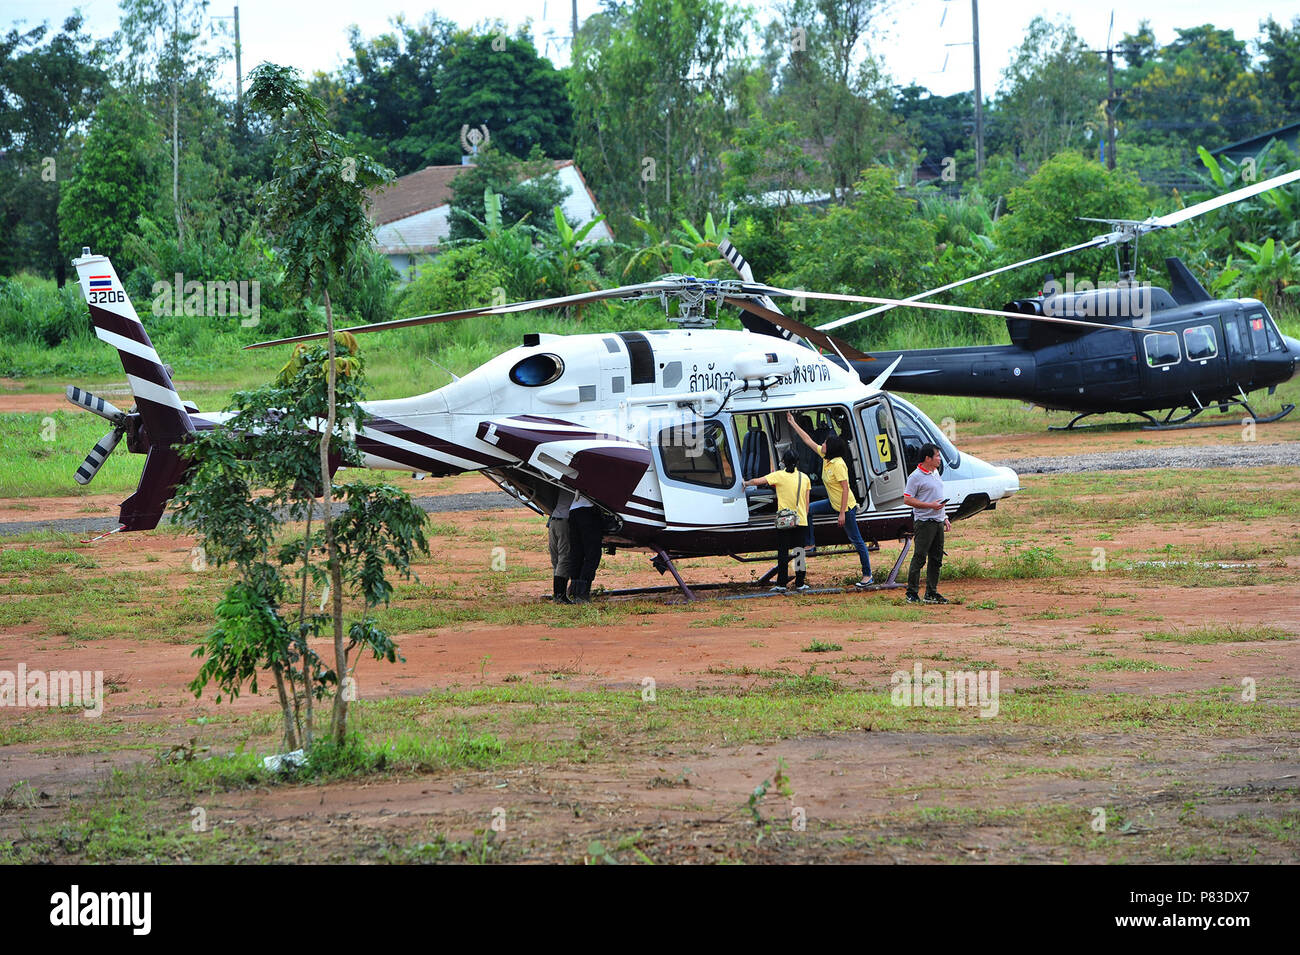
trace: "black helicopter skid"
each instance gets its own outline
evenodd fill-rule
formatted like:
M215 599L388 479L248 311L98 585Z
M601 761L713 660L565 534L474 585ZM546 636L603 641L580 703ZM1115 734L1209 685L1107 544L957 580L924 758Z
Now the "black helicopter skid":
M1104 426L1114 428L1138 426L1147 431L1180 430L1198 428L1237 426L1242 422L1238 419L1214 420L1192 423L1194 419L1210 408L1206 406L1190 408L1184 415L1173 417L1178 408L1170 409L1161 420L1144 411L1124 412L1137 415L1146 420L1147 424L1136 422L1124 422ZM1263 417L1258 416L1248 403L1240 399L1235 398L1220 402L1215 402L1223 413L1231 405L1240 406L1255 424L1265 424L1280 420L1296 409L1294 404L1286 404L1275 414ZM1078 414L1067 424L1049 426L1048 431L1062 431L1085 430L1101 426L1075 427L1083 419L1099 414L1108 414L1114 412L1083 412Z
M1194 409L1187 414L1177 419L1157 422L1152 425L1143 426L1143 430L1171 430L1231 426L1241 426L1242 420L1234 418L1226 420L1214 420L1192 423L1193 419L1207 408ZM1234 399L1228 402L1220 402L1220 412L1226 412L1228 405L1238 405L1246 411L1249 420L1256 424L1271 423L1282 419L1296 409L1294 404L1284 404L1280 410L1271 416L1259 417L1249 404L1239 399Z

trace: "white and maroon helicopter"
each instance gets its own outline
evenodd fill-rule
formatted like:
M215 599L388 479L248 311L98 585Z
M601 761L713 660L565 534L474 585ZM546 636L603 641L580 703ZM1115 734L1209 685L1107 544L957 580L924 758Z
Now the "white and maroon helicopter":
M739 253L727 245L722 249L742 277L734 282L675 276L610 290L347 328L353 333L582 303L604 298L677 298L679 328L576 335L531 334L518 346L437 390L408 398L363 402L367 417L356 439L367 467L441 476L480 471L509 494L542 515L551 512L562 489L582 493L606 514L605 546L647 549L660 573L670 571L689 600L692 596L673 560L691 557L772 553L776 502L770 489L745 488L743 480L775 471L786 447L803 448L787 424L787 412L808 416L813 428L835 429L846 441L860 527L866 540L905 540L886 586L893 586L912 531L911 511L902 502L903 488L922 443L941 448L948 515L958 521L990 508L1020 490L1016 473L959 451L918 408L882 389L896 362L867 384L849 363L870 359L850 346L781 315L770 296L802 296L884 304L895 300L779 289L755 283ZM67 388L68 400L114 423L75 474L78 483L88 484L123 435L131 452L148 454L139 487L121 506L121 531L155 528L186 467L173 446L229 417L183 402L108 259L85 250L74 262L97 336L118 349L136 405L129 414L78 387ZM786 337L714 328L717 310L726 303L775 324ZM819 546L843 540L833 513L814 522ZM260 347L324 338L322 333L247 346ZM974 310L950 306L897 302L946 310ZM819 482L820 465L803 467ZM1077 320L1043 317L1044 321L1091 324Z

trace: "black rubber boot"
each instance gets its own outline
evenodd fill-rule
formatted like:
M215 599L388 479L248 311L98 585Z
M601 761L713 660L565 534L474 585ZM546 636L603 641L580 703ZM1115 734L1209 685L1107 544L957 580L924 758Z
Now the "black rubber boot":
M566 594L567 578L557 576L553 578L553 602L560 604L571 604L572 602Z
M590 592L591 582L584 580L574 580L574 587L575 594L572 602L576 604L585 604L590 602Z

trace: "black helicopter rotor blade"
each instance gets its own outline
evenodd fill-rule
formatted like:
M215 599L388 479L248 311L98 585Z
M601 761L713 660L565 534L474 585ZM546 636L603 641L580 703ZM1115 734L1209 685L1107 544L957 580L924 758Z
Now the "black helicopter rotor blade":
M662 292L669 292L681 287L681 282L657 280L656 281L544 299L459 310L336 329L336 333L344 331L355 334L411 327L481 316L506 314L580 304L608 299L631 298ZM246 345L245 350L324 339L326 335L324 331Z
M893 307L907 307L941 311L977 314L1110 330L1116 330L1114 324L1092 322L1055 316L1037 315L982 308L870 296L859 296L836 293L823 293L785 289L758 284L745 283L744 291L754 294L768 294L778 296L836 301L887 304ZM1149 334L1176 335L1176 333L1150 329Z
M1084 243L1047 253L994 269L907 297L902 302L911 303L922 301L932 296L970 283L1052 258L1104 245L1102 237L1097 237ZM900 306L892 304L886 304L840 318L816 327L822 331L828 331L852 322L891 310Z
M742 309L806 339L816 345L828 351L837 351L843 358L858 361L872 361L876 360L845 342L828 335L747 298L736 298L728 297L723 299L725 303Z

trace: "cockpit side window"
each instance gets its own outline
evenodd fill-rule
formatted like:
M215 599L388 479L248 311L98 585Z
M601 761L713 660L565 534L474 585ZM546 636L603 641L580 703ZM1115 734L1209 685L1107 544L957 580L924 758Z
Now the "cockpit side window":
M658 441L664 468L664 476L671 480L713 488L726 489L735 486L736 478L731 458L726 429L720 421L704 421L675 425L660 431Z

